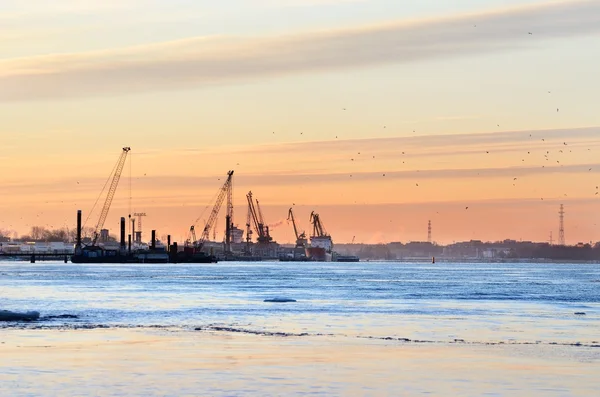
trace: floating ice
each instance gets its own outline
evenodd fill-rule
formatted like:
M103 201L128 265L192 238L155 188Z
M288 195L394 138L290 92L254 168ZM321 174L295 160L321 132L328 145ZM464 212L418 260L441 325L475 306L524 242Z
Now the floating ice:
M288 298L273 298L269 299L265 299L264 302L275 303L282 303L297 302L296 300Z
M40 317L40 313L36 311L32 311L21 313L4 310L0 310L0 321L32 321L36 320Z

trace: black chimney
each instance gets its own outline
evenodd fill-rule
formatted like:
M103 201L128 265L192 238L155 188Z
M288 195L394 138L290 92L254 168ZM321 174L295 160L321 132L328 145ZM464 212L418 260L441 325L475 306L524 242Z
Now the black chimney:
M125 218L123 217L121 217L120 232L120 245L122 250L124 250L126 245L125 240L125 228L126 230Z
M151 249L154 250L155 250L156 244L156 231L154 230L152 230L151 235Z
M82 212L83 211L79 210L77 212L77 235L76 246L77 248L81 248L82 240L81 242L82 227L81 222L82 224Z

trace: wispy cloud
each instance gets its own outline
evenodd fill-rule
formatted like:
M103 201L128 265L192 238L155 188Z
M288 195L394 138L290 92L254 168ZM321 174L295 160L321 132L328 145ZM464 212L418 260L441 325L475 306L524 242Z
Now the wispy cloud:
M600 163L542 167L501 167L485 168L416 170L385 172L385 180L417 180L422 181L448 179L478 179L487 180L494 178L534 177L544 175L577 174L596 175L600 174ZM345 183L349 181L349 173L323 173L313 174L283 173L265 173L261 174L245 174L240 176L236 185L241 188L250 188L260 186L293 186L329 183ZM142 190L152 190L158 186L162 189L180 189L187 192L191 196L198 197L197 189L216 189L222 184L212 176L196 176L164 175L162 176L148 176L135 182L136 188ZM65 178L51 181L33 183L29 182L21 182L5 183L4 188L7 193L29 193L41 190L54 193L64 192L64 186L76 186L76 183L81 183L80 192L95 192L105 181L101 178ZM353 183L375 181L381 181L383 177L382 172L353 172L352 177ZM153 194L153 199L183 197L180 193L170 195ZM192 185L194 190L189 190Z
M314 6L331 5L366 2L370 0L253 0L257 3L267 6L286 7L301 7Z
M334 151L352 150L359 149L366 152L383 148L394 148L395 152L407 151L407 149L416 149L420 152L439 154L433 149L439 149L448 154L464 153L460 150L470 152L474 148L479 151L490 148L519 151L523 152L524 144L528 147L543 147L549 150L558 146L563 146L566 140L571 145L584 145L594 146L600 143L600 127L583 128L513 131L488 133L453 134L372 138L351 139L302 142L292 142L251 146L244 146L236 148L229 146L221 149L187 148L180 150L194 152L213 152L221 150L225 153L242 154L271 154L280 153L287 154L303 152L315 153L319 152L330 153Z
M287 74L361 67L392 63L413 62L429 59L519 48L534 45L535 41L596 33L600 32L600 1L571 1L550 3L442 18L394 22L364 27L312 32L284 36L248 38L222 37L200 37L140 47L83 53L61 54L0 61L0 101L29 100L51 98L102 95L172 89L257 79Z

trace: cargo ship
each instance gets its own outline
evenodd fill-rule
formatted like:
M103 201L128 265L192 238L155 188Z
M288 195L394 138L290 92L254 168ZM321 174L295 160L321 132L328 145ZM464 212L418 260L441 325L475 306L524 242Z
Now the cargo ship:
M307 257L314 261L327 262L331 262L333 255L332 250L333 244L330 236L322 236L320 237L312 237L310 240L310 246L306 248Z
M310 245L306 249L306 255L311 261L327 262L331 262L333 255L333 244L331 236L326 232L318 213L312 212L310 217L310 221L313 226L313 232L310 238Z

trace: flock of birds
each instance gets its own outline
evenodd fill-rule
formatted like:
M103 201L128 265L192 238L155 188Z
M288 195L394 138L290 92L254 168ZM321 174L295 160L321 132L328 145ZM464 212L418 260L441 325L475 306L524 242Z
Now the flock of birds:
M552 150L544 150L543 157L546 162L555 161L557 165L563 166L559 158L551 158L552 155L560 156L566 153L566 148L568 144L565 140L562 145L565 149L550 151ZM523 153L523 158L521 159L521 163L525 163L527 157L532 155L532 151L531 149ZM512 185L516 186L519 179L517 176L512 178ZM600 194L599 186L595 186L595 191L594 195L597 196ZM41 211L35 215L37 220L45 213ZM485 150L485 154L489 155L493 154L493 150ZM350 162L356 163L355 158L354 156L350 158ZM401 155L406 157L406 152L402 150ZM556 107L556 113L560 113L560 108ZM418 182L415 182L416 189L420 186ZM541 138L541 142L546 142L546 138ZM342 111L346 112L347 108L343 106ZM54 225L46 224L47 227L54 227ZM361 152L357 152L356 156L361 156ZM376 155L372 155L371 159L376 159ZM402 164L406 164L406 160L402 159ZM469 210L469 206L464 206L465 210ZM387 129L387 125L383 125L383 129ZM276 135L276 131L272 131L272 135ZM339 139L339 135L335 135L335 139ZM386 173L382 173L382 177L386 177ZM353 178L353 174L349 174L349 178ZM564 197L568 197L568 193L564 193ZM528 32L528 35L533 35L533 32ZM593 167L588 169L590 173L593 169ZM497 123L496 126L499 128L501 124ZM23 221L24 217L20 217L19 220ZM548 95L552 93L552 91L547 91ZM572 149L569 149L568 153L572 153ZM13 227L13 225L9 223L8 227ZM304 133L300 131L300 135L304 135ZM546 168L546 165L542 165L542 168ZM77 185L79 185L80 181L76 181ZM65 218L65 225L67 224L67 220ZM532 138L531 133L528 138ZM587 148L587 152L592 149ZM77 206L79 204L75 203L73 205ZM541 198L542 202L544 199L542 196ZM477 28L476 24L473 28ZM412 133L416 133L415 129ZM237 166L241 165L237 162Z
M565 141L563 141L562 145L564 149L550 150L543 149L543 158L546 162L555 161L558 166L564 166L559 157L552 158L553 155L559 156L566 153L566 147L570 145ZM523 158L521 159L521 163L527 163L526 157L532 155L532 149L523 152ZM349 161L355 163L358 159L356 156L361 156L361 152L356 152L356 155L349 158ZM517 176L512 178L512 185L516 187L519 179ZM597 196L600 194L599 186L595 186L595 190L594 195ZM485 154L488 155L493 154L493 150L485 150ZM405 157L406 152L402 150L401 155ZM420 187L419 183L415 181L415 187ZM350 173L348 178L353 178L354 174ZM560 113L560 108L556 107L556 112ZM541 142L546 142L546 138L541 138ZM588 168L588 172L592 172L593 167ZM573 149L569 149L567 153L572 153ZM563 193L564 197L568 197L568 193ZM465 210L469 210L469 206L464 206ZM341 111L347 111L348 109L344 107ZM534 139L530 133L529 135L529 139ZM383 124L383 129L387 129L387 126ZM339 135L335 135L335 139L339 139ZM372 154L372 159L376 159L376 156ZM406 164L406 160L402 160L402 164ZM386 177L386 173L382 173L382 177ZM546 168L546 165L541 165L541 168ZM544 196L539 199L544 201ZM591 151L591 149L587 147L587 151ZM553 92L547 91L549 95ZM500 124L496 124L497 127L500 127ZM412 131L416 134L416 129ZM303 131L299 133L303 136ZM531 35L534 33L530 32L528 33ZM549 139L548 143L552 145ZM274 130L272 134L276 134ZM415 171L419 173L419 170Z

